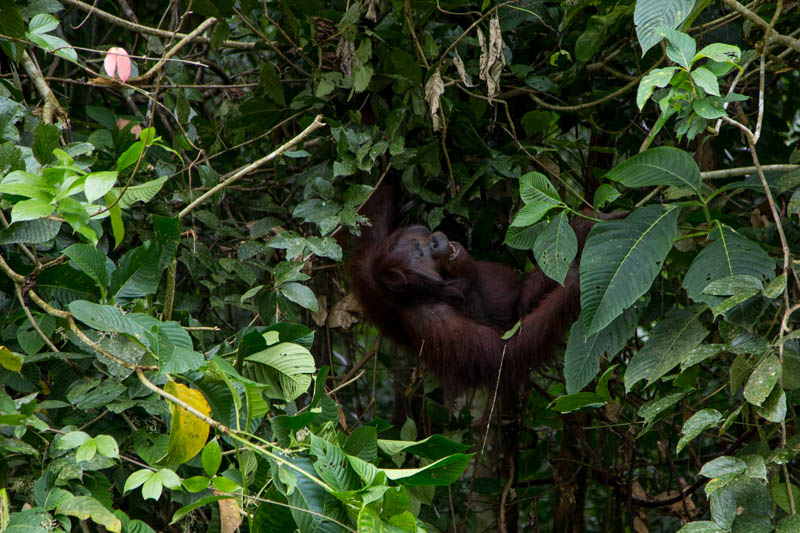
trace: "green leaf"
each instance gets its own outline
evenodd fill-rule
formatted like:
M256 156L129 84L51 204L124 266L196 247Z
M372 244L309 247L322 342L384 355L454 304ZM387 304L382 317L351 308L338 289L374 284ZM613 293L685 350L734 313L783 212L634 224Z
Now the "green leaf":
M515 227L511 226L507 229L504 244L516 249L525 250L532 250L535 242L539 235L545 229L545 224L541 223L525 227Z
M563 285L565 279L570 266L578 251L578 243L574 232L568 222L565 211L561 211L548 224L544 230L539 236L534 244L534 254L538 265L547 276Z
M256 373L257 381L269 384L277 391L282 391L286 401L292 401L308 390L311 383L311 376L316 369L313 357L307 348L294 343L282 342L246 357L246 361L262 366Z
M689 15L695 3L694 0L638 0L635 5L634 20L638 40L642 49L643 55L652 47L662 40L663 35L656 30L660 28L666 28L673 29L678 27Z
M690 189L700 196L701 180L699 167L691 155L684 151L673 147L656 147L635 155L610 170L604 177L623 184L627 187L635 188L664 185Z
M723 107L723 103L717 97L706 97L692 102L692 106L695 113L704 119L713 120L727 115L727 114Z
M636 313L631 310L620 315L608 326L596 334L586 337L584 333L584 324L582 320L576 320L570 331L569 338L564 356L564 374L566 381L566 390L569 395L580 391L593 380L599 371L601 358L605 353L609 360L622 350L627 342L633 335L636 325Z
M74 498L58 505L56 509L56 514L61 514L69 516L73 516L81 520L86 520L90 519L97 524L103 526L110 532L117 533L121 533L121 521L115 516L98 501L94 498L89 496L78 496Z
M794 514L796 515L791 515L778 522L777 526L776 533L794 533L800 530L800 515Z
M774 423L779 423L785 421L787 410L787 400L785 392L780 387L775 387L762 405L755 408L756 412L762 417Z
M660 28L655 31L667 39L668 43L666 49L667 56L676 63L687 69L689 68L696 53L696 43L692 37L682 32L667 28Z
M118 268L111 274L109 296L117 301L145 296L156 293L161 275L159 267L160 252L157 246L150 242L146 243L125 253L119 261Z
M283 89L278 71L270 61L266 61L261 63L259 71L260 75L259 85L263 88L268 97L277 104L283 108L286 104Z
M116 249L121 244L125 234L124 225L121 214L122 212L119 203L115 203L117 195L112 192L105 194L104 199L107 205L111 206L108 211L112 227L112 232L114 239Z
M128 334L139 342L148 345L147 339L144 331L142 327L122 312L119 308L108 305L100 305L95 303L82 300L73 300L68 306L70 311L76 319L95 329Z
M50 241L57 235L61 227L61 222L47 219L38 219L17 223L13 223L7 228L0 231L0 244L14 244L18 243L31 244L38 244Z
M24 36L25 30L24 21L15 0L0 0L0 33L15 39L20 39Z
M141 491L143 499L152 499L156 501L160 498L163 489L163 485L160 478L155 471L150 478L142 485Z
M169 177L162 177L139 185L128 187L118 204L121 209L127 209L137 202L149 202L161 189ZM119 196L123 189L115 188L108 194L113 194L114 201Z
M55 448L59 450L69 450L80 446L91 439L91 436L82 431L72 431L60 437L57 442Z
M743 472L747 469L747 464L743 461L737 458L728 456L721 456L705 464L700 470L699 475L710 478L714 478L731 474L739 474Z
M94 457L97 451L97 443L93 440L89 440L85 442L76 450L75 457L76 462L86 462L91 461Z
M40 122L37 126L34 133L34 140L32 148L35 158L43 165L49 162L53 157L53 152L58 146L58 141L61 134L58 128L52 124L47 124Z
M658 273L668 252L672 248L677 232L677 221L679 210L677 206L648 206L637 210L623 220L603 221L593 227L586 242L580 266L582 315L587 336L597 333L604 328L647 291Z
M162 484L166 487L173 490L181 490L181 480L173 470L166 468L161 468L157 474Z
M767 355L758 365L753 372L745 385L743 394L745 399L750 403L760 407L770 394L781 377L781 366L780 361L776 355Z
M703 67L699 67L690 73L692 80L708 94L715 96L720 96L719 85L717 78L711 71Z
M601 209L614 201L622 195L616 188L609 184L602 183L595 192L593 200L593 204L596 208Z
M461 476L468 465L472 455L460 454L455 454L436 461L426 466L419 468L393 469L377 469L381 472L385 473L388 479L407 486L447 486L454 482Z
M706 46L697 53L692 62L696 61L703 58L707 58L720 63L737 63L741 57L741 50L735 46L723 43L713 43L707 46Z
M685 446L707 429L718 424L722 417L721 413L714 409L704 409L697 412L688 419L683 425L681 432L683 435L680 439L676 447L676 453L680 453Z
M18 202L12 207L11 214L11 221L12 223L38 219L52 215L55 208L50 202L38 199L31 199Z
M656 325L650 334L649 339L642 349L637 352L631 360L624 376L626 391L630 391L638 381L645 379L651 384L673 369L693 350L697 347L709 333L697 319L704 310L701 306L687 309L673 309L660 321Z
M109 435L99 435L94 438L97 448L97 452L106 457L113 458L119 458L119 450L118 445L115 439Z
M529 226L541 220L547 212L559 205L551 202L535 202L523 206L514 216L510 225L509 231L513 228Z
M641 110L656 88L662 88L667 86L674 76L675 72L679 70L678 67L667 67L661 68L653 69L641 79L637 90L636 103L639 110Z
M104 171L102 172L94 172L87 175L85 180L84 191L87 201L91 203L100 198L105 196L113 187L116 182L118 174L116 171Z
M713 522L707 521L698 521L685 524L677 533L726 533L726 529L722 528Z
M122 490L123 495L127 492L132 490L141 485L152 477L157 474L151 470L144 468L140 470L138 470L129 476L127 480L125 480L125 486Z
M525 204L530 204L540 202L550 203L554 206L561 204L563 205L557 191L550 181L542 174L538 172L532 172L524 174L520 178L520 196Z
M578 392L578 393L557 397L548 407L563 414L581 410L598 408L603 406L608 402L601 396L594 392Z
M775 270L775 262L755 243L736 233L729 228L723 227L722 231L716 230L709 236L714 241L705 247L695 258L682 282L690 299L714 306L720 302L721 298L702 293L711 282L734 275L745 275L760 279L773 277Z
M754 290L758 292L762 290L763 286L761 279L750 275L732 275L711 282L703 289L703 293L718 296L728 296L750 291Z
M306 286L296 282L289 282L280 285L278 288L279 293L289 300L313 312L318 312L318 307L317 300L311 289Z
M203 449L201 457L203 468L207 476L212 477L216 474L220 466L222 458L220 445L216 438L208 442Z
M101 250L94 246L79 243L70 245L63 252L71 261L70 266L85 273L94 280L104 295L110 281L110 272L114 270L114 265L105 255Z
M57 28L59 23L55 17L46 13L40 13L31 18L28 28L30 33L41 34L47 33Z
M217 501L224 499L229 499L233 496L223 495L214 495L202 498L188 505L179 508L174 514L170 523L170 524L174 524L178 522L187 515L196 509Z

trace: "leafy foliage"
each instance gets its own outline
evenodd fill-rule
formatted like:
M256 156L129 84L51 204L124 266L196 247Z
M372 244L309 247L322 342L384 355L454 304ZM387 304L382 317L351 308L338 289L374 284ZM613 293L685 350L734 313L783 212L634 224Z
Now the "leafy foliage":
M407 2L365 1L110 3L0 0L0 457L0 530L12 532L88 529L145 533L170 529L229 532L334 531L797 531L800 499L796 405L800 402L800 347L796 327L800 138L797 10L733 1ZM579 253L582 315L572 326L563 358L535 377L531 390L477 392L453 403L416 367L417 355L400 353L360 319L337 266L347 258L348 235L367 222L357 211L381 179L402 184L404 221L441 229L467 246L476 258L506 262L520 271L537 267L561 284ZM581 252L568 220L575 215L597 220Z

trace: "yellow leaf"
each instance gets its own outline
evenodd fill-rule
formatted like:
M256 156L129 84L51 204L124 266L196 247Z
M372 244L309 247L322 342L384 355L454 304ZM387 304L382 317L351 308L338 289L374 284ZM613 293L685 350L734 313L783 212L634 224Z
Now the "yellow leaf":
M209 425L183 408L168 401L169 408L172 415L167 454L158 464L163 465L178 465L187 462L201 451L207 440L209 432ZM164 387L165 391L176 397L206 416L210 413L210 407L201 392L170 380Z
M11 352L6 346L0 346L0 366L13 372L20 372L22 365L22 357L18 354Z

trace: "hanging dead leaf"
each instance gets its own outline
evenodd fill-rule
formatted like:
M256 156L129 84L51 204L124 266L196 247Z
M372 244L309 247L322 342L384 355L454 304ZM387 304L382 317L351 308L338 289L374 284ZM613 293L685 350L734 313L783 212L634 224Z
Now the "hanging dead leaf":
M503 52L504 45L500 27L499 17L496 15L490 20L489 37L485 77L487 84L487 94L489 102L500 92L500 79L503 69L506 64Z
M222 499L217 501L220 515L220 533L233 533L238 529L242 522L242 517L239 511L239 506L237 501L231 498Z
M355 54L355 47L354 42L343 37L339 41L336 52L336 56L340 62L340 71L347 76L352 75L353 62Z
M465 67L463 61L460 57L457 50L454 50L454 55L453 62L461 79L465 86L470 87L474 87L475 85L472 81L470 75L466 72Z
M433 127L433 131L438 131L441 127L441 118L439 114L440 110L440 98L444 91L443 81L439 70L437 69L425 85L425 99L429 106Z
M318 312L311 312L312 319L318 327L322 327L326 323L328 315L327 299L326 295L321 295L317 297Z
M367 5L367 11L365 15L365 19L373 22L377 22L377 7L379 0L368 0Z
M207 440L210 428L207 423L172 402L167 402L172 415L167 454L158 464L163 465L178 465L187 462L201 451ZM210 413L210 407L201 392L173 381L168 381L163 389L206 416Z
M360 320L359 316L362 310L352 291L335 304L329 314L327 323L330 328L339 328L348 329Z

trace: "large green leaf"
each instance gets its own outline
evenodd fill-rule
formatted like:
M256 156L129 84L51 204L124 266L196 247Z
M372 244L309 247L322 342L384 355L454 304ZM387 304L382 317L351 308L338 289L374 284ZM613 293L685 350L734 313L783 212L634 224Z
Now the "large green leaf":
M656 325L650 334L648 342L633 357L625 373L624 380L627 392L639 381L644 379L648 380L648 384L652 383L677 366L709 333L697 319L704 310L700 305L689 309L673 309L660 321Z
M65 249L63 253L71 259L71 266L85 273L95 281L103 294L110 281L110 274L115 268L113 264L102 251L95 247L87 244L76 243L71 245Z
M314 463L314 467L320 478L336 490L343 491L355 490L360 488L360 482L357 475L350 466L347 460L346 455L340 446L329 441L311 434L311 454L317 459Z
M699 195L701 186L701 179L699 167L690 154L685 151L672 147L656 147L635 155L615 167L605 174L606 178L616 181L630 188L664 185L690 189Z
M143 328L118 308L110 305L102 305L91 302L80 300L75 300L70 303L68 307L73 316L78 320L97 330L114 332L127 334L134 338L139 342L148 346L148 342Z
M121 533L121 521L115 516L98 501L94 498L89 496L78 496L59 505L56 510L57 513L76 517L82 520L90 519L97 524L104 526L108 530L115 533Z
M649 49L661 41L662 37L657 31L658 28L663 28L675 29L683 22L690 13L695 3L695 0L637 0L634 12L634 22L638 39L644 55Z
M563 284L570 266L578 251L578 244L575 233L569 224L565 212L562 211L552 219L534 243L534 254L538 265L547 276L556 281Z
M311 383L311 376L315 370L315 365L313 357L305 347L293 343L283 342L268 347L261 351L247 357L246 361L254 363L253 367L256 372L257 381L273 385L271 390L282 391L284 398L288 401L292 401L308 390Z
M571 329L564 357L564 374L566 381L566 389L568 394L573 394L578 392L594 379L600 368L600 360L604 353L609 359L616 355L633 335L636 325L636 313L629 309L615 319L605 328L599 332L587 338L584 334L584 324L582 320L576 320Z
M156 292L160 278L159 260L160 254L158 247L150 242L129 251L120 259L118 267L112 274L109 292L109 296L117 302L125 300L149 295Z
M62 223L48 219L36 219L38 220L25 221L12 224L7 228L0 231L0 244L13 244L17 243L36 244L47 242L54 238L58 233Z
M760 246L728 228L724 226L721 231L717 230L711 233L710 238L713 242L705 247L695 258L685 276L683 283L688 295L692 300L702 302L712 307L719 304L724 298L714 295L703 293L707 286L716 281L733 276L741 275L750 276L759 280L773 278L775 270L775 263Z
M776 355L768 355L759 363L750 376L744 388L744 397L748 402L760 407L770 394L780 378L782 369L780 361Z
M420 468L390 469L379 469L391 480L407 486L446 486L457 480L462 474L468 465L472 455L462 454L454 454L436 461Z
M636 211L623 220L600 222L593 227L587 240L580 265L582 314L587 337L603 329L647 291L658 273L668 252L672 248L677 232L677 221L679 210L678 206L647 206Z
M137 202L149 202L161 189L168 178L162 177L139 185L128 187L117 205L122 209L127 209ZM108 194L112 194L115 201L118 198L123 189L115 188Z

